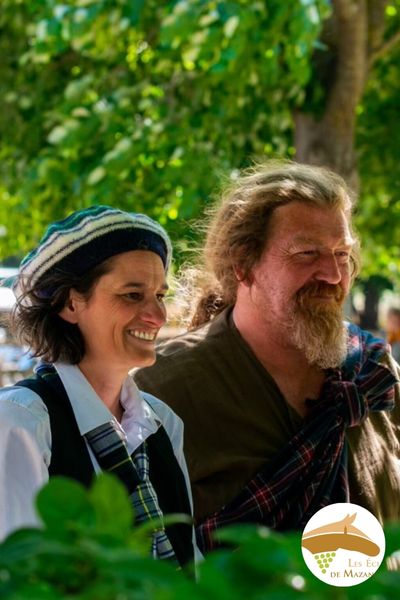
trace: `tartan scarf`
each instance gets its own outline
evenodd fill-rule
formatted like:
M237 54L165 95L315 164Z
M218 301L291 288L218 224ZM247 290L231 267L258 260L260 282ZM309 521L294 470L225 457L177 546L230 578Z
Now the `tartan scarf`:
M163 514L159 506L157 496L149 477L149 460L145 441L130 457L127 449L124 434L115 419L95 428L84 435L102 470L114 473L125 485L128 490L135 514L135 523L139 524L148 521L158 520L158 524L154 526L151 547L151 554L153 558L165 559L175 558L175 554L165 531L163 523Z
M198 544L204 553L219 545L213 538L213 533L218 529L233 523L252 522L259 523L277 530L302 529L314 513L330 503L349 501L349 491L347 465L346 429L358 425L367 418L370 411L392 410L394 406L394 384L397 380L389 369L377 362L387 348L383 341L351 324L347 324L348 330L348 355L341 368L327 370L324 384L319 399L315 401L308 401L311 409L301 428L272 461L265 465L243 489L236 498L203 522L196 530Z

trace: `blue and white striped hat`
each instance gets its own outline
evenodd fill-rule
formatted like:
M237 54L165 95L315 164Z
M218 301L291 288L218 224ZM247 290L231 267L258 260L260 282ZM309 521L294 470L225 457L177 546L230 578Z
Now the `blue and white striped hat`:
M167 272L171 261L172 251L171 243L167 234L160 224L143 214L128 213L108 206L97 205L74 212L66 218L50 225L36 248L21 261L14 291L17 297L22 293L21 284L27 283L30 288L52 269L82 275L105 260L118 254L132 250L149 250L159 255Z

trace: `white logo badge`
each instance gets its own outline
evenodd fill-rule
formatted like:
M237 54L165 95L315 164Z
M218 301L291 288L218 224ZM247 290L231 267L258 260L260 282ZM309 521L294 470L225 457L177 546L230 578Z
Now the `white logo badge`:
M377 519L367 510L355 504L347 503L335 503L327 506L318 511L308 522L303 532L302 541L302 551L305 562L312 573L322 581L331 585L342 587L354 586L370 578L378 569L384 557L385 549L385 537L381 526Z

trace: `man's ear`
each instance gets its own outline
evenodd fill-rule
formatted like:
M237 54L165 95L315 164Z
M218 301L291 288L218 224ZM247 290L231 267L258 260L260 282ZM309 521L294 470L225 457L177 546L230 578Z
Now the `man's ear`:
M249 287L253 282L254 276L253 278L253 273L251 270L246 276L243 268L235 264L234 269L235 276L238 282L243 284L247 287Z
M61 318L72 324L77 324L80 310L82 306L82 297L74 289L70 289L68 298L65 305L62 310L58 313Z

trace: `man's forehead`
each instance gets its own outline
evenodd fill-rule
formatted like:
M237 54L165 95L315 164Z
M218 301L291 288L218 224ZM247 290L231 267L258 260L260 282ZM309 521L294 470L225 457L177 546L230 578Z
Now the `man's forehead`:
M323 207L316 205L297 202L294 202L277 208L274 212L271 224L271 233L272 237L288 237L292 240L295 239L300 242L315 242L319 240L325 240L328 238L342 238L343 242L351 244L355 242L352 235L349 216L339 207Z

